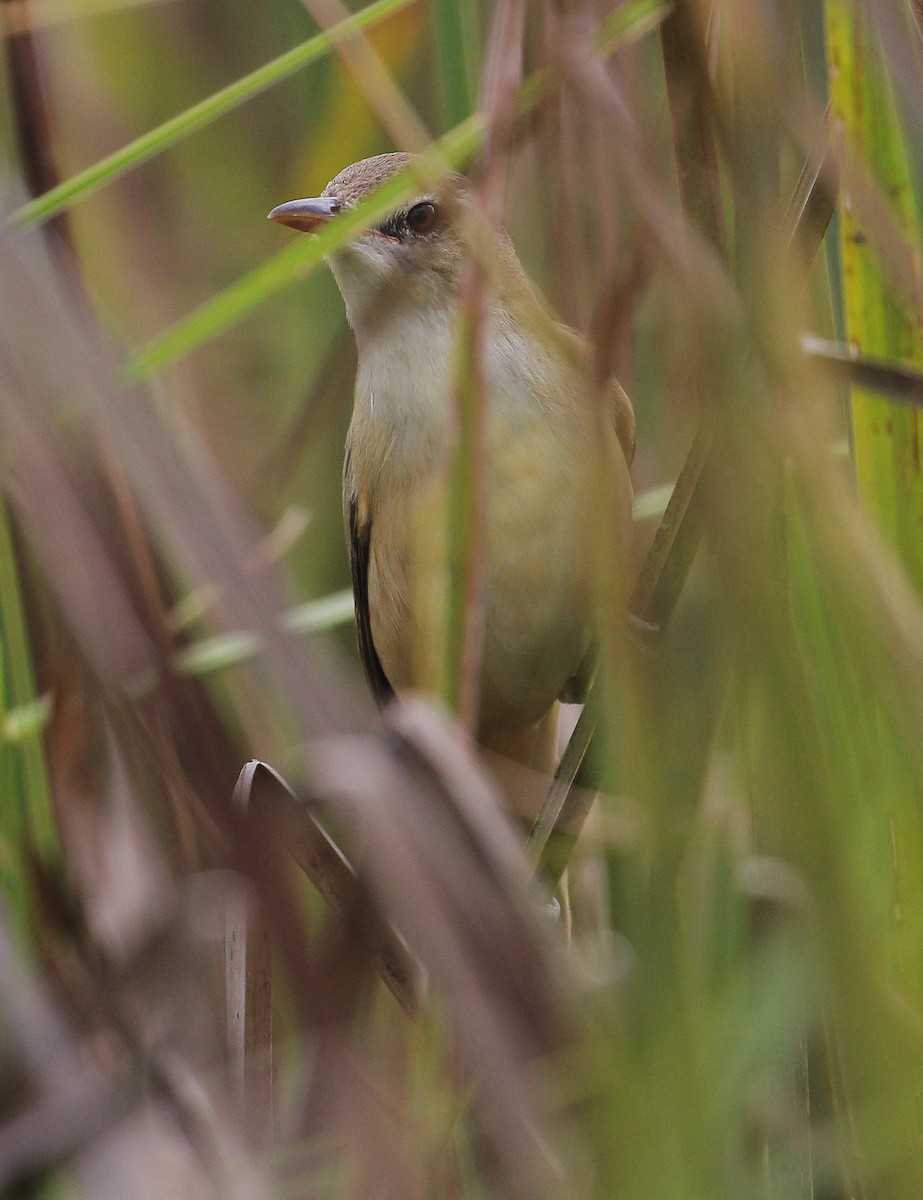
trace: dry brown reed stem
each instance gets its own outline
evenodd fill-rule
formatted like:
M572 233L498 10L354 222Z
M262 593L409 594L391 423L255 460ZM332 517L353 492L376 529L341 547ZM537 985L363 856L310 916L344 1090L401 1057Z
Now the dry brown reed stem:
M624 136L620 148L627 181L642 220L649 252L662 255L681 278L689 279L694 272L692 261L704 271L698 287L710 276L717 283L722 273L724 217L720 206L713 115L714 104L705 64L705 53L689 7L676 7L661 28L681 188L692 226L665 208L654 175L646 163L634 119L600 64L575 38L563 40L567 57L559 69L591 110L605 112ZM702 414L703 427L695 441L639 575L629 607L632 614L656 637L666 624L679 597L704 532L704 510L698 484L712 441L712 415L707 411ZM599 718L591 702L580 717L544 806L530 832L530 843L539 854L548 843L544 866L552 879L558 878L590 807L592 792L575 786ZM728 286L722 279L714 298L720 308L729 303L717 298ZM698 246L694 224L706 235ZM677 241L672 245L666 230L672 227ZM685 262L676 249L690 253Z
M11 1085L9 1061L4 1064L6 1102L0 1131L0 1187L5 1189L42 1169L49 1160L70 1154L123 1116L137 1101L137 1088L117 1082L86 1064L78 1031L66 1020L57 1005L17 952L7 923L5 907L0 907L0 984L6 1036L13 1047L22 1077ZM32 1107L17 1113L16 1092L30 1091L35 1098Z
M54 143L50 113L42 74L40 53L29 18L28 0L17 0L15 7L11 0L2 0L0 10L5 30L4 43L14 130L22 172L31 195L38 196L60 181L54 156ZM73 253L73 245L69 220L66 214L58 214L51 223L51 227L64 245ZM15 26L11 23L14 12L17 18Z
M455 378L455 442L448 470L452 472L450 545L452 562L450 607L447 616L447 648L451 703L464 727L475 733L480 700L480 679L485 617L485 516L487 403L483 365L485 326L491 286L479 254L471 254L459 297L459 329ZM487 49L480 107L486 125L474 191L489 229L500 228L503 218L509 155L516 122L518 94L522 79L522 41L526 9L522 0L504 0L497 7ZM477 231L471 231L477 244Z
M533 920L517 849L478 766L441 723L422 709L397 705L387 734L372 734L370 704L302 642L281 632L282 594L267 572L256 576L245 567L261 539L201 447L185 432L181 443L167 432L143 392L126 393L116 384L109 351L85 320L75 325L48 278L35 238L0 233L0 303L4 317L0 420L8 453L1 481L97 680L103 704L117 716L128 782L136 806L160 789L156 745L135 698L171 679L170 668L137 616L110 535L107 511L73 481L72 443L63 437L56 405L71 403L70 418L90 432L102 427L121 462L130 463L141 509L191 586L212 585L222 598L221 615L229 627L253 628L268 646L261 668L251 675L257 712L285 705L307 747L302 782L309 795L323 797L327 817L354 858L370 911L361 928L393 918L432 973L434 988L446 1007L460 1057L473 1076L493 1151L509 1186L537 1193L550 1169L530 1079L533 1059L559 1037L554 984ZM352 1077L345 1057L352 1043L326 1031L350 1029L373 977L373 955L354 921L315 945L306 930L282 847L254 817L235 810L222 792L226 764L216 763L211 783L201 774L200 791L236 869L251 882L284 964L300 1024L327 1047L312 1096L340 1096ZM335 1104L340 1130L360 1146L362 1137L358 1108ZM190 709L191 726L181 732L194 745L203 729ZM534 1144L535 1155L522 1156L516 1148ZM200 753L213 753L205 737L199 739Z
M174 889L116 748L112 745L109 790L92 811L64 814L81 828L66 843L71 885L80 897L66 928L45 928L40 948L45 974L53 988L44 991L9 954L2 976L6 999L28 998L28 1015L21 1005L3 1003L7 1053L22 1057L32 1067L28 1105L13 1106L0 1127L0 1186L27 1181L65 1161L93 1195L135 1192L149 1152L183 1161L184 1188L201 1188L207 1176L228 1196L245 1200L265 1193L242 1153L239 1132L230 1125L213 1078L216 1043L207 1003L203 953L193 929L202 927L210 887L204 878L195 893ZM36 1040L54 1057L54 1070L49 1076L33 1058ZM96 875L90 878L77 858L85 850ZM11 1021L16 1009L27 1020ZM211 902L220 907L224 899L216 894ZM146 1131L138 1144L138 1127Z
M344 922L350 917L360 897L356 873L342 852L305 803L301 802L277 772L266 764L254 761L242 768L236 791L236 798L239 805L273 830L318 891L331 911ZM400 934L385 928L378 937L373 929L370 934L377 971L402 1008L409 1013L416 1011L422 995L423 983L420 965L410 956ZM247 991L259 991L262 985L257 977Z
M723 124L717 115L704 49L690 4L678 4L660 28L681 190L686 210L723 258L726 254L723 213L720 201L715 130ZM644 640L656 642L665 631L699 549L706 527L706 497L701 484L714 453L715 412L707 408L701 415L702 423L638 576L629 607L639 622L637 632ZM599 719L590 704L579 720L556 773L554 783L530 833L530 845L542 858L544 875L552 882L558 880L592 803L592 790L577 785ZM789 209L790 239L798 245L808 265L816 254L831 219L835 193L825 124L801 175Z
M6 0L0 8L0 20L6 33L12 36L39 31L65 22L85 20L87 16L145 5L162 3L164 0L92 0L89 4L84 0L32 0Z
M39 668L39 686L53 694L52 732L47 741L50 779L60 807L93 805L92 793L100 787L101 742L92 722L99 716L91 681L86 675L80 657L67 634L33 618L32 629L33 652ZM119 562L124 565L128 599L161 658L167 656L170 638L162 588L162 573L124 471L102 433L96 461L85 455L79 467L81 489L96 495L112 514ZM169 803L168 818L172 826L170 849L177 866L191 867L201 862L201 842L214 846L215 831L190 784L174 734L179 712L197 704L202 712L200 685L174 681L172 705L164 705L162 697L150 697L145 717L150 735L155 741ZM29 186L34 196L49 190L61 181L54 158L54 135L40 74L38 49L31 31L25 30L6 39L14 90L13 121ZM59 280L81 310L88 310L89 304L73 242L68 213L60 213L42 232ZM229 740L213 719L210 740L230 750ZM26 579L28 586L41 589L38 581Z

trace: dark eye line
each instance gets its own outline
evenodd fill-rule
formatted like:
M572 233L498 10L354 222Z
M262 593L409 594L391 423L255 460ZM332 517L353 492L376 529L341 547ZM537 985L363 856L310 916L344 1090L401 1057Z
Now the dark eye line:
M402 241L408 236L416 236L415 232L409 227L408 219L410 214L414 209L425 206L435 208L435 203L429 199L417 202L408 209L396 212L382 222L377 227L377 231L387 237Z

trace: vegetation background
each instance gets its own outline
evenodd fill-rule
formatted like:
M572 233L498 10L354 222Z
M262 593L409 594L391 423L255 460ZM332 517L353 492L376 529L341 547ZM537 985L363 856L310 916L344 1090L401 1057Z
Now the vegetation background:
M279 1196L918 1197L923 1187L923 790L923 488L918 430L923 334L919 225L923 180L923 13L918 0L483 0L375 0L351 20L336 0L266 0L258 9L221 0L3 0L6 57L0 102L0 430L0 686L0 1186L12 1196ZM350 228L334 222L319 239L296 238L264 220L275 203L319 191L346 163L392 147L426 148L506 193L506 225L551 308L588 338L595 379L618 374L638 412L635 636L617 611L605 615L598 682L524 857L462 739L437 710L414 701L378 720L357 676L338 490L355 355L323 256ZM576 926L570 948L544 918L541 897L569 860ZM480 396L460 388L458 478L473 478ZM456 520L464 543L483 498L463 482ZM460 664L472 658L464 627L445 633ZM470 599L470 559L462 554L453 587ZM264 767L236 774L254 756L280 770L300 800ZM605 787L588 817L587 783Z

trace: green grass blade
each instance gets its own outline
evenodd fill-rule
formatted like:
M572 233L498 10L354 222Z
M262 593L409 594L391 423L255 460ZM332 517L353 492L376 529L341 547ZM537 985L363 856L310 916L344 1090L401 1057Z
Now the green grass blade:
M5 507L0 506L0 703L2 710L0 733L0 886L18 929L25 936L36 918L24 863L23 847L28 846L44 861L57 845L42 743L46 709L36 698L30 649L19 586L17 562Z
M246 632L233 632L203 639L188 646L176 655L173 663L182 674L204 676L236 666L255 656L263 647L257 635ZM346 589L314 601L310 601L287 610L284 623L290 631L300 633L316 633L329 631L352 621L354 612L352 589Z
M233 325L268 298L297 279L305 278L319 265L326 251L317 245L326 230L315 239L301 238L291 242L275 255L220 292L154 338L132 357L126 367L128 379L143 379L189 353L200 345Z
M476 102L477 56L479 37L476 5L459 4L457 0L433 0L432 7L434 40L441 87L440 92L442 98L444 126L449 130L463 121L474 111Z
M417 0L378 0L328 32L316 35L191 107L15 211L10 219L15 226L35 226L90 195L111 181L211 123L253 97L327 54L340 36L352 29L364 29L407 7Z
M891 202L893 216L908 244L908 259L919 261L919 241L908 156L896 115L893 97L879 57L879 48L861 8L845 0L829 0L826 7L828 48L831 70L831 109L852 147L859 152L879 186ZM923 589L923 466L918 452L921 416L915 409L855 386L851 392L855 464L860 494L896 548L918 588ZM882 268L860 204L852 203L841 207L840 240L847 344L861 355L923 364L923 328Z

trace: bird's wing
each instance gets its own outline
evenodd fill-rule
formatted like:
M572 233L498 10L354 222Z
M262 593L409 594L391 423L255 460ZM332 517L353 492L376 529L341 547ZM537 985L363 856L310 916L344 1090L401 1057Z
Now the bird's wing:
M372 525L366 506L361 504L359 494L351 487L348 454L344 471L344 511L351 569L359 653L369 686L377 702L382 705L394 692L385 674L373 641L369 603L368 580L370 548Z

